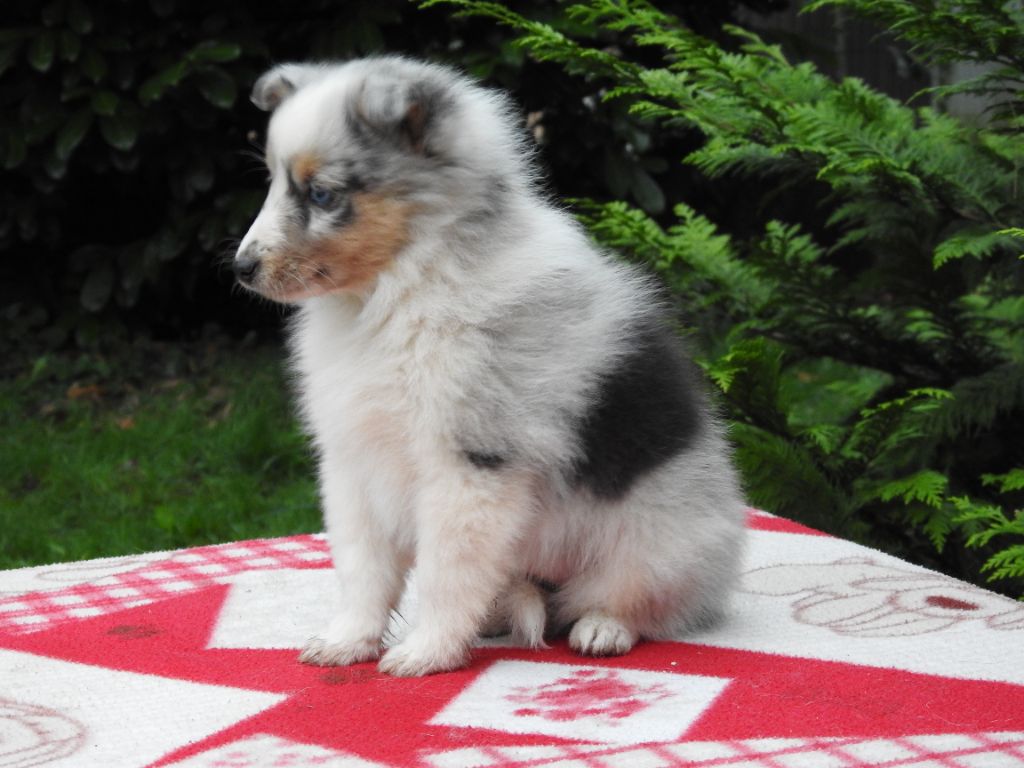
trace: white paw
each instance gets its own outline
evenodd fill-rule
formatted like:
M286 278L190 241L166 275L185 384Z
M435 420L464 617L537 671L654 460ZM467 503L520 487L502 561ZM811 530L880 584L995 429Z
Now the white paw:
M307 641L299 657L300 662L313 665L324 666L344 666L379 659L381 650L380 642L376 640L367 640L331 641L318 637L313 637Z
M588 614L579 619L572 628L569 637L569 646L581 654L591 656L613 656L625 654L631 649L638 639L637 634L618 620L602 614Z
M414 631L405 640L387 650L379 664L379 668L382 672L399 677L415 677L454 670L465 666L469 660L468 648L458 643L433 642L422 639Z

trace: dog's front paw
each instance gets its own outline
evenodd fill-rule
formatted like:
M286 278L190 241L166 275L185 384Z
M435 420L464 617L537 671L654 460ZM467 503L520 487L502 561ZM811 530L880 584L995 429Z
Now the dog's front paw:
M580 654L591 656L613 656L625 654L631 649L638 639L637 634L621 622L609 616L595 613L583 616L574 625L569 636L569 645Z
M320 666L344 666L378 659L381 653L380 642L373 640L339 641L331 641L318 637L313 637L307 641L299 657L299 661L303 663Z
M382 672L399 677L414 677L455 670L466 665L469 659L469 649L459 644L448 644L426 641L419 638L413 633L403 641L386 652L380 662L379 668Z

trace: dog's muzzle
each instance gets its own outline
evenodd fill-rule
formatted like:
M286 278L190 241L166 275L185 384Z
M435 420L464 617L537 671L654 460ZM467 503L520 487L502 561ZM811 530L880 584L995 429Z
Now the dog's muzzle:
M255 244L251 244L237 254L233 263L233 270L238 281L244 284L251 284L258 274L260 267L260 260L254 255L256 250Z

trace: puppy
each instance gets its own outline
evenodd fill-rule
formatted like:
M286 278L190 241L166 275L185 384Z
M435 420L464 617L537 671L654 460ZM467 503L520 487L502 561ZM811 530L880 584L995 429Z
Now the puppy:
M251 94L255 105L271 113L265 152L271 182L266 201L239 248L233 266L241 284L264 297L298 306L291 330L292 359L300 381L301 414L316 446L326 530L343 594L342 611L301 651L302 662L340 666L379 658L381 671L415 677L466 665L472 643L484 628L510 629L526 644L542 646L545 631L567 630L570 647L585 655L623 655L641 638L668 638L709 621L720 611L735 576L744 528L744 506L725 443L649 278L595 248L571 218L543 198L519 122L508 100L449 69L394 56L327 65L285 64L262 75ZM405 639L384 651L382 639L412 566L416 565L420 617Z

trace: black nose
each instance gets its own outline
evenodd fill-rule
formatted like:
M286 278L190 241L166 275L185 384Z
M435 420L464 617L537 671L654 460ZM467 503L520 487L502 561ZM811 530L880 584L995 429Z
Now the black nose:
M260 268L260 261L252 256L251 249L248 248L236 256L232 266L237 279L241 282L246 283L251 283L256 276Z

